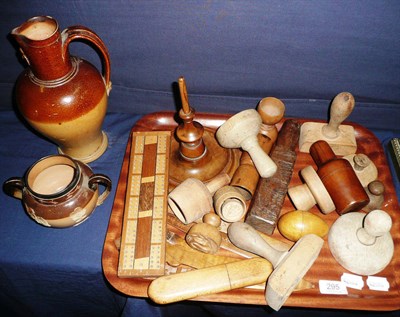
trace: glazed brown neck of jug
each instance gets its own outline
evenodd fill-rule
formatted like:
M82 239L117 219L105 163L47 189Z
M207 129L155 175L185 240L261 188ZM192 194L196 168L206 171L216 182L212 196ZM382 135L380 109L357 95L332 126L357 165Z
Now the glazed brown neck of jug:
M43 17L38 17L28 21L19 27L15 28L11 33L18 43L25 59L28 63L34 76L39 79L45 81L52 81L67 76L72 70L72 66L71 61L67 47L63 45L63 42L57 21Z

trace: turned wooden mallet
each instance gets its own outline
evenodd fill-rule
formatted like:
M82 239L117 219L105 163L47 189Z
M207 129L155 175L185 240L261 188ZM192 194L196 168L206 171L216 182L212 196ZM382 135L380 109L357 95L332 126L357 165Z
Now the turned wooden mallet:
M258 233L254 228L247 224L242 222L234 222L228 228L228 236L231 242L238 247L263 257L273 264L274 270L267 280L266 295L267 304L276 311L280 309L295 288L299 282L308 271L318 256L325 240L313 234L304 235L289 251L279 251L271 247Z
M266 178L271 177L276 172L277 168L276 164L273 161L263 150L259 145L257 137L259 131L262 123L261 117L255 109L247 109L236 114L230 118L217 129L216 136L218 141L224 148L241 148L249 153L254 164L261 177Z

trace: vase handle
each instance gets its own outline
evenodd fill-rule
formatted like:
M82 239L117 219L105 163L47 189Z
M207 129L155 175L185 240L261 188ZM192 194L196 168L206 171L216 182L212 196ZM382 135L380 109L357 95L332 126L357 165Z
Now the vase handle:
M97 189L97 185L100 184L104 186L105 188L103 192L98 198L97 202L97 206L101 205L110 193L112 187L112 183L110 179L110 178L105 175L101 174L93 174L89 179L88 184L90 189L95 190Z
M25 184L22 178L18 177L13 177L4 182L3 187L4 192L8 195L15 198L22 200L22 195L24 187L25 189Z
M66 40L64 40L64 54L66 54L70 41L81 39L86 40L95 45L95 46L100 52L102 56L103 68L103 77L105 81L106 90L108 96L112 86L110 78L111 67L110 64L110 57L107 48L104 43L98 35L94 32L88 28L83 26L78 25L76 26L71 26L65 29L62 33L62 38Z

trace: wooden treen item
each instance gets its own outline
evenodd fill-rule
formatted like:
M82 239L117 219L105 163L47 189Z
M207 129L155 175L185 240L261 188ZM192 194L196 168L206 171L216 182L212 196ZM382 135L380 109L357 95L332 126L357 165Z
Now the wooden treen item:
M361 153L357 154L353 154L342 157L349 161L353 168L363 187L369 186L367 185L378 178L378 172L377 168L370 158L364 154Z
M246 201L242 194L242 191L239 191L237 187L233 186L224 186L216 191L213 197L214 205L215 212L221 217L221 219L227 222L235 222L241 220L244 216L246 212L247 208Z
M270 177L275 174L277 167L271 158L263 151L258 142L257 136L262 123L261 117L255 109L247 109L236 114L230 118L219 127L215 135L219 143L226 148L242 148L243 150L248 152L260 176L265 178Z
M292 202L297 209L306 211L311 209L314 205L318 205L322 213L327 214L335 210L336 207L324 185L316 172L312 166L307 166L301 170L300 174L306 184L303 184L291 187L288 190L288 194Z
M237 258L212 254L208 254L197 250L192 248L187 244L185 240L173 232L169 231L167 234L166 261L169 265L174 266L185 265L197 269L214 266L222 264L234 262L240 260Z
M164 274L167 212L168 176L170 143L171 135L170 131L150 131L148 132L133 132L128 177L128 184L126 193L118 271L118 277L149 276L159 276Z
M375 180L368 184L368 185L365 189L370 201L364 208L363 206L363 211L369 212L370 211L377 209L381 209L382 206L384 201L385 186L384 185L380 180Z
M349 213L338 218L331 227L328 237L328 241L331 253L340 265L351 272L361 275L373 275L382 271L390 262L393 256L394 248L394 244L390 232L392 225L391 217L384 210L374 210L367 214L359 212Z
M214 131L205 127L195 119L195 109L190 106L184 77L180 77L178 81L182 105L182 107L179 112L179 116L182 122L175 130L175 137L172 138L171 147L170 177L169 181L173 188L188 178L196 178L204 182L209 182L220 174L227 174L232 176L238 164L235 160L234 154L231 149L224 148L219 145L214 136Z
M330 109L330 119L328 124L315 122L306 122L302 125L300 134L299 145L300 152L309 152L310 146L315 142L319 140L324 140L329 143L336 155L345 155L354 154L357 149L357 145L355 137L354 128L350 125L343 125L342 122L350 115L354 108L355 102L353 95L348 92L342 92L336 96L332 102Z
M310 153L318 168L317 173L332 199L335 205L337 213L341 215L348 212L360 210L369 203L369 198L354 171L350 163L346 160L342 158L337 158L330 146L326 141L319 140L311 145L310 149Z
M281 308L287 299L317 258L324 243L323 239L313 234L309 234L302 237L288 252L276 250L263 240L256 230L248 224L241 222L237 222L231 224L228 228L228 234L230 241L238 247L266 258L273 265L274 269L268 280L265 294L267 303L270 307L277 311Z
M291 119L287 119L282 126L277 139L275 146L271 152L271 158L277 165L277 172L271 178L260 178L258 185L245 221L261 232L268 234L272 234L277 224L287 191L292 175L297 155L295 151L299 136L300 124L295 120Z
M215 254L219 249L222 240L220 232L218 228L221 224L221 220L219 216L213 213L209 213L203 216L203 222L194 224L190 229L186 235L185 239L189 246L196 250L206 253L211 254Z
M230 182L230 177L226 174L219 174L208 183L204 183L195 178L189 178L185 180L171 191L168 196L168 205L179 220L186 224L190 223L202 218L206 214L213 210L213 203L212 196L218 189L226 185Z
M148 295L155 303L162 304L166 304L193 298L202 295L212 294L261 283L267 280L272 271L272 266L267 260L260 258L252 258L206 268L161 277L157 278L150 283L148 290Z
M262 122L258 136L258 142L265 153L269 154L272 147L277 139L278 131L276 125L283 118L285 110L285 106L283 102L277 98L271 97L266 97L261 100L257 106L257 110L262 120ZM237 187L242 193L246 200L250 200L254 193L260 176L248 152L244 151L241 156L240 160L240 164L233 176L230 185Z

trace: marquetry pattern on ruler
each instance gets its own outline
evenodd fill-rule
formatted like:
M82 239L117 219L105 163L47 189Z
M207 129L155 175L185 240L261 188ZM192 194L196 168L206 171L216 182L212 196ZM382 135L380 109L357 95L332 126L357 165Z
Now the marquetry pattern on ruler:
M171 135L169 131L150 131L148 132L133 132L129 166L121 243L118 271L118 277L136 277L159 276L164 274L165 258L167 209L168 179L170 143Z

